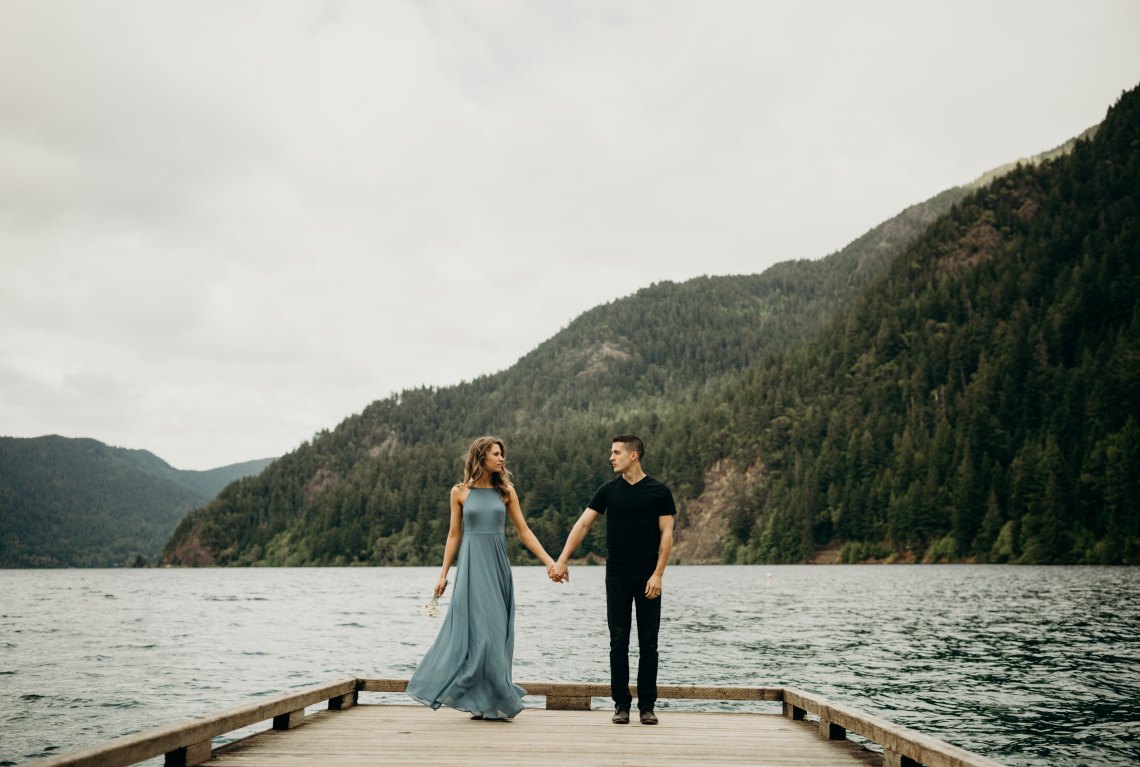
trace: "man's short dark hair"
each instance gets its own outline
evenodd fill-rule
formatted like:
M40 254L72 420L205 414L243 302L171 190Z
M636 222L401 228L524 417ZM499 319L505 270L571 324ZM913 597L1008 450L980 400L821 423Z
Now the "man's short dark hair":
M612 443L622 443L628 446L629 452L636 452L639 460L644 459L645 450L644 443L638 436L632 435L618 435L612 438Z

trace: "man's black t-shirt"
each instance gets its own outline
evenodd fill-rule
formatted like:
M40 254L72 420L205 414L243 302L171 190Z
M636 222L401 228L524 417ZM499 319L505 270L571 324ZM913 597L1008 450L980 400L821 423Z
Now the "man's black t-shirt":
M616 571L649 575L655 569L658 557L660 541L659 516L676 515L674 499L668 488L658 480L647 475L633 485L620 476L598 488L588 507L606 516L608 549L607 568Z

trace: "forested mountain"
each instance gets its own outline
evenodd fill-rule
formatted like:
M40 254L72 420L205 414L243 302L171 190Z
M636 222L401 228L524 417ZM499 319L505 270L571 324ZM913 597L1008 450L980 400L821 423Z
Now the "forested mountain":
M617 431L635 431L648 439L647 469L673 486L680 507L678 549L691 558L723 558L729 561L802 561L834 549L850 560L888 556L1025 561L1134 561L1135 483L1136 428L1134 399L1136 324L1134 145L1119 136L1137 123L1129 93L1093 140L1078 142L1073 155L1011 173L979 191L952 190L902 214L826 260L783 263L761 274L657 284L586 313L507 371L453 387L411 390L375 403L281 459L256 478L241 480L183 520L165 548L164 561L180 564L438 564L447 523L447 488L460 476L459 458L470 439L484 432L502 435L531 526L548 547L557 548L597 484L609 477L608 438ZM1113 417L1085 420L1107 397L1125 398ZM1003 345L1016 336L1020 368L1007 371ZM581 553L598 554L602 542L591 537ZM703 535L704 550L684 548ZM1084 311L1102 311L1096 325Z
M507 370L452 387L414 389L377 402L277 461L264 475L228 487L211 505L188 516L169 542L163 558L181 564L243 564L416 563L436 560L446 529L446 490L457 478L459 457L472 437L491 432L505 437L525 509L549 539L562 536L601 479L607 478L608 438L619 423L640 428L708 399L747 368L772 353L803 343L831 317L849 308L864 285L967 191L955 188L912 207L825 259L781 263L758 275L698 278L684 283L663 282L585 313ZM701 464L679 459L672 480L683 482L680 493L698 493L702 483ZM685 445L671 446L683 455Z
M163 544L181 517L190 509L203 504L234 479L258 472L269 464L269 460L253 461L208 471L178 471L148 451L110 447L95 440L48 436L31 439L0 437L0 567L121 566L138 556L156 560Z
M831 543L846 561L896 557L937 561L969 558L995 562L1140 563L1140 94L1133 90L1111 110L1093 141L1080 142L1071 154L1037 168L1020 168L958 204L893 263L888 273L868 288L850 314L830 324L811 344L752 368L715 407L731 414L717 456L741 466L762 463L766 474L733 509L725 554L732 562L801 561Z

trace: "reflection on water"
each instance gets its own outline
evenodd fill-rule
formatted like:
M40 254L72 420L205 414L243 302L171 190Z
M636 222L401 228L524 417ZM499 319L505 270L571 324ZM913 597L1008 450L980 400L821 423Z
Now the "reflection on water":
M1012 765L1123 765L1140 763L1140 620L1139 571L1127 568L1030 568L967 566L765 566L757 567L672 567L666 575L660 682L687 684L788 685L825 695ZM255 698L348 676L409 677L444 615L427 618L421 606L435 583L437 568L0 571L0 765L9 765L234 706ZM576 567L570 584L551 585L540 567L515 568L517 608L516 680L608 681L603 569ZM708 707L708 702L660 701L660 710ZM725 703L719 708L771 710L771 704Z

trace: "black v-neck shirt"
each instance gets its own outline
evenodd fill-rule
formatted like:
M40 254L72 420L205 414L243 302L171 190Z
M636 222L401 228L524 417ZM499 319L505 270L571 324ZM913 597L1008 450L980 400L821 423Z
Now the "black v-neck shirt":
M633 485L620 476L600 487L587 507L606 516L608 553L607 568L614 571L650 575L656 567L660 543L659 516L676 515L675 502L669 489L657 479L647 475Z

